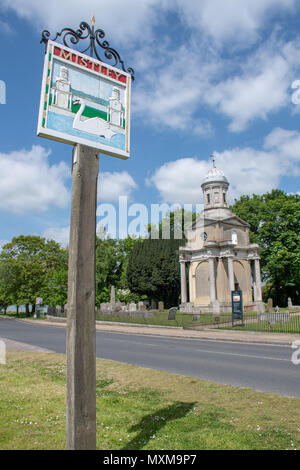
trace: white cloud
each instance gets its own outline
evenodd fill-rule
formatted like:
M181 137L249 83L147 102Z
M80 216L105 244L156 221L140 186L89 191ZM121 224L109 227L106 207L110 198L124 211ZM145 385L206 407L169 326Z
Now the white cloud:
M213 135L214 129L205 112L205 106L229 118L229 130L235 132L244 131L255 119L267 119L269 115L290 104L290 84L296 77L292 76L300 56L296 43L286 43L276 38L276 34L282 34L275 20L282 18L283 14L297 13L299 6L296 0L185 0L107 0L85 0L84 9L86 17L82 18L82 3L74 0L39 2L35 0L0 0L0 8L13 9L18 15L31 21L40 29L47 28L53 33L66 26L77 28L82 19L89 22L92 15L96 15L96 26L103 28L112 47L121 43L126 52L125 65L135 68L137 78L132 93L132 102L133 117L146 120L155 128L182 131L203 137ZM172 16L172 26L177 17L178 37L171 36L173 29L165 26L171 12ZM258 42L261 32L270 34L269 23L273 19L271 39ZM234 56L233 51L243 46L249 50L243 57ZM181 33L184 41L182 46Z
M103 28L112 47L114 47L112 40L124 43L137 38L139 40L147 38L151 35L151 30L157 19L157 13L154 7L158 5L163 5L164 2L160 0L143 0L142 2L138 0L117 0L103 1L95 0L85 0L84 5L81 1L67 0L51 0L51 2L42 2L35 0L0 0L0 7L14 10L17 15L30 21L39 29L47 28L54 34L59 30L65 27L77 29L81 21L85 21L89 23L92 15L95 15L96 21L96 28Z
M267 63L265 68L258 73L231 78L217 85L214 89L212 87L208 100L211 104L216 104L219 110L232 120L228 128L232 131L240 131L244 130L251 120L259 118L266 119L268 114L287 105L288 101L287 89L288 85L287 76L287 65L282 58L278 57L268 64Z
M279 186L281 177L287 175L300 176L300 132L276 128L265 138L263 150L257 150L250 147L228 149L221 152L214 152L216 159L216 164L225 174L230 184L229 193L231 202L242 195L262 194ZM212 163L194 158L182 158L165 164L158 168L148 180L148 184L155 186L159 193L162 201L169 203L178 203L182 204L189 203L193 204L198 203L202 200L202 194L201 183Z
M102 202L108 202L110 203L118 201L120 196L126 196L130 199L132 191L137 188L137 185L133 179L128 172L125 171L121 172L104 172L99 174L98 185L98 201L101 205Z
M230 40L234 43L234 47L249 47L259 36L259 32L274 15L279 12L284 12L291 13L296 6L296 0L219 0L177 0L177 3L187 24L195 29L204 31L217 43L221 45L226 41Z
M160 129L167 128L210 137L214 131L212 124L207 120L205 111L207 107L228 118L230 132L242 132L257 119L267 120L271 114L291 106L291 84L298 75L300 63L300 45L298 40L286 42L280 38L280 34L276 28L272 35L259 46L243 57L243 60L231 54L224 58L222 54L208 44L202 36L197 43L192 40L186 45L171 50L167 41L160 43L158 58L156 62L156 49L147 49L147 60L143 62L140 50L136 57L143 73L142 79L135 84L133 99L133 116L145 120ZM148 68L152 59L153 66Z
M270 114L290 105L291 83L296 70L299 65L299 44L296 42L284 43L272 37L269 41L262 46L242 62L241 69L233 74L226 79L216 84L216 86L211 86L204 98L207 103L222 113L230 119L229 129L234 132L238 132L244 130L254 119L266 119Z
M183 46L171 52L166 44L160 46L159 63L155 60L156 51L152 50L153 67L145 71L143 80L136 84L133 96L133 112L136 117L149 121L158 128L165 127L203 136L210 135L214 132L208 119L194 116L209 85L209 81L215 76L220 69L220 64L213 59L202 58L199 50Z
M198 160L195 158L183 158L170 162L166 163L156 170L152 177L148 180L148 184L153 184L159 192L162 200L167 203L192 204L200 203L202 200L202 192L201 185L203 177L207 172L210 166L209 161Z
M261 28L277 13L291 13L297 6L296 0L194 0L125 0L101 0L85 0L83 9L82 2L71 0L53 0L49 2L40 2L36 0L0 0L0 8L14 10L20 17L25 18L33 22L38 29L45 27L54 30L68 26L76 28L82 20L89 22L92 15L96 16L96 26L98 25L119 41L136 41L140 42L151 38L153 27L163 20L166 12L177 13L180 20L189 27L197 31L204 32L218 43L230 39L235 41L236 45L243 43L248 45L256 39Z
M69 192L64 185L66 179L70 177L70 170L64 162L50 165L48 159L50 152L39 146L33 146L31 150L26 150L14 151L8 154L4 154L0 153L0 173L1 177L0 192L0 210L21 214L32 212L38 213L46 211L52 206L63 208L67 206L70 198Z
M66 247L69 243L70 227L69 226L65 227L50 227L43 231L42 237L46 238L47 239L54 240L59 243L64 247Z
M234 148L220 153L214 152L216 156L217 166L223 170L230 184L229 193L231 201L243 195L262 194L278 187L281 175L281 169L280 160L277 154L272 152L265 152L248 147L246 148Z
M300 132L296 130L287 130L277 127L265 138L264 144L264 148L268 150L276 150L282 157L282 165L289 168L291 162L300 162ZM294 174L295 168L291 168L291 169Z
M0 20L0 27L3 33L10 34L14 33L13 32L13 30L11 26L6 22L1 19Z

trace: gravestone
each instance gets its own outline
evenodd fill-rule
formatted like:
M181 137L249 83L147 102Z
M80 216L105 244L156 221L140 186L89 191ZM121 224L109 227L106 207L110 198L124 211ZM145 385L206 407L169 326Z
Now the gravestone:
M265 309L265 306L263 302L258 302L256 305L256 309L258 314L260 314L264 313Z
M155 310L157 307L157 305L155 301L151 301L151 309Z
M138 309L137 308L136 304L132 302L132 303L129 304L129 310L130 312L134 312Z
M176 314L177 308L175 307L173 307L169 309L168 314L168 320L176 320Z
M164 309L164 302L160 301L158 304L158 308L159 312L162 312Z
M200 314L194 314L192 318L192 321L196 321L200 318Z
M146 307L143 301L139 301L137 305L138 310L141 311L146 311Z
M122 308L123 303L119 301L116 301L114 306L113 307L114 312L119 312L123 309Z
M110 302L111 304L115 304L115 287L113 286L111 286Z
M288 303L287 307L290 308L292 308L293 307L291 298L289 296L288 298Z
M193 313L194 309L193 305L191 305L193 304L188 302L184 304L179 305L181 306L179 307L181 312L188 313Z
M277 305L274 309L275 314L276 313L280 313L280 310L278 306Z
M108 311L109 309L109 305L111 304L107 303L100 303L100 310L102 314L104 311Z
M266 313L258 315L258 320L261 322L267 322L271 325L274 325L281 322L289 322L290 320L290 313L287 311L283 313Z
M268 298L268 312L271 312L273 308L273 300L272 298Z
M220 315L220 305L219 301L215 300L217 301L213 302L213 317L219 317Z

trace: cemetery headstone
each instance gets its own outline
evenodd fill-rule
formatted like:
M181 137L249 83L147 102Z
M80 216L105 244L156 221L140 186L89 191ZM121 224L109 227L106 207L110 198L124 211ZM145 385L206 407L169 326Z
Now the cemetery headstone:
M115 287L113 286L111 286L110 302L112 304L116 303L115 302Z
M129 304L129 310L130 312L134 312L138 309L137 308L136 304L132 302L132 303Z
M176 316L177 308L175 307L173 307L169 309L168 314L168 320L176 320Z
M273 308L273 300L272 298L268 298L268 312L271 312Z
M143 301L139 301L137 305L138 310L141 311L146 311L146 307Z

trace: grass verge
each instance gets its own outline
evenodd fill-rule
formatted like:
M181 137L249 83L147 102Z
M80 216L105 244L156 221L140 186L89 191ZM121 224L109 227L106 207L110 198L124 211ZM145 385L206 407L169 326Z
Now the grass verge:
M242 449L300 449L300 414L299 399L290 398L243 389L119 363L97 359L97 448L105 450L133 449L155 450ZM0 449L65 449L65 355L18 351L8 351L6 365L0 365Z

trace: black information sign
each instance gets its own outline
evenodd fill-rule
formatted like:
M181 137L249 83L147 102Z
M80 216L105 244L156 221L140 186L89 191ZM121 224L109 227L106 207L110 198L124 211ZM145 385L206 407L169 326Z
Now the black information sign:
M243 300L242 291L240 290L235 290L231 292L232 308L232 325L234 325L234 320L242 320L243 323Z

